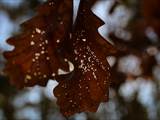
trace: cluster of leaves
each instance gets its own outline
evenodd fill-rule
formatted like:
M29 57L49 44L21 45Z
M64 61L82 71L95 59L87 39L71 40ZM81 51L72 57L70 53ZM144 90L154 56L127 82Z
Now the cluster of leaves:
M57 87L54 89L54 93L57 98L57 103L60 107L60 109L64 116L69 116L75 113L85 111L90 111L95 112L99 106L100 102L104 102L108 100L108 91L111 79L110 67L106 59L106 57L114 54L116 50L112 45L99 35L98 31L98 27L102 26L103 22L96 16L92 13L91 8L97 0L81 0L77 17L75 23L73 23L73 0L48 0L47 2L39 6L37 10L38 14L34 17L21 25L23 29L22 33L18 35L7 40L7 42L15 47L12 51L7 51L3 54L7 60L5 71L10 78L10 82L18 88L22 88L37 85L45 86L49 79L56 79L59 83ZM69 69L71 64L74 68L73 70Z

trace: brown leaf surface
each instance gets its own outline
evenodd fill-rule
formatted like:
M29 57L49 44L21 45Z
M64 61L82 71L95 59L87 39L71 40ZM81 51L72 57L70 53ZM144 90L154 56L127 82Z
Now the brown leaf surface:
M5 71L9 75L11 79L11 83L19 88L23 88L25 86L41 85L45 85L49 78L55 78L59 83L54 92L58 100L57 102L63 115L67 117L75 113L87 111L92 112L96 111L100 103L108 100L108 92L111 80L110 66L107 61L106 57L115 53L116 52L115 48L98 33L98 28L104 24L97 16L92 13L91 8L97 0L87 1L89 0L81 0L78 15L75 24L72 26L73 5L72 0L50 0L38 8L38 15L34 17L26 22L22 24L23 32L19 35L8 40L8 43L14 46L16 49L4 53L7 62ZM73 71L67 74L63 75L58 75L60 69L67 71L69 66L68 67L68 62L72 63L74 67Z
M69 37L66 41L65 46L66 44L65 48L68 60L72 62L74 66L74 71L69 74L65 75L59 76L56 78L59 83L59 85L54 89L54 93L57 98L57 103L60 107L61 112L67 117L75 113L80 112L88 111L91 112L95 112L97 109L100 103L108 100L108 91L111 80L110 77L110 67L106 59L106 56L111 54L115 52L115 51L111 44L109 43L99 35L98 31L98 27L102 26L103 22L99 19L92 13L89 1L83 0L82 0L80 4L80 8L79 10L77 19L73 30Z
M5 68L6 73L10 76L11 82L11 83L15 85L19 88L21 88L25 86L32 86L37 84L41 85L45 85L49 78L54 78L55 74L56 75L59 68L66 70L68 69L68 62L67 64L59 53L60 51L60 47L66 36L70 27L72 24L72 0L49 0L49 1L45 3L38 8L38 14L30 20L22 24L22 26L24 30L21 34L15 37L9 39L7 42L15 47L15 49L11 51L5 52L4 55L7 60L6 69Z

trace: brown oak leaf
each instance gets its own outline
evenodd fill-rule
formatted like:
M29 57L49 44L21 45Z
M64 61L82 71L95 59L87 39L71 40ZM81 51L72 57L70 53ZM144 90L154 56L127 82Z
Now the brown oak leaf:
M74 114L74 113L87 111L92 112L96 111L100 103L108 100L108 91L111 80L110 75L110 67L105 56L113 54L115 50L110 43L100 36L98 32L98 28L104 24L97 16L92 13L90 3L88 0L81 0L80 5L79 11L77 17L72 33L70 33L69 37L66 41L64 48L65 48L63 52L66 52L66 58L73 63L74 67L73 71L67 75L57 76L56 79L60 84L54 89L54 93L57 98L57 103L60 107L61 112L67 117Z
M19 88L22 88L26 86L41 85L45 85L49 79L55 78L59 83L57 87L55 88L54 93L58 100L57 102L63 115L67 117L75 113L84 111L95 112L101 102L104 102L108 100L108 91L111 79L110 67L106 59L106 57L115 53L115 48L98 33L98 28L104 24L90 9L97 0L81 0L79 10L76 21L74 25L72 24L73 10L73 0L49 0L38 8L38 14L34 17L26 22L22 24L23 32L15 37L9 39L7 42L15 47L12 51L8 51L4 53L5 57L7 60L5 71L10 77L12 85L13 84ZM73 71L72 71L63 75L58 74L60 69L67 71L69 67L68 64L70 61L74 67Z
M68 63L64 61L63 57L59 54L60 50L60 47L66 36L70 27L72 24L72 10L73 5L72 0L50 0L38 7L38 14L34 17L26 22L22 24L23 30L23 32L15 37L8 39L7 42L15 47L14 50L5 52L4 55L7 60L5 71L11 79L11 83L18 87L18 88L22 88L25 86L32 86L37 84L41 85L45 85L48 80L48 79L53 78L58 73L58 69L60 68L64 70L68 70Z

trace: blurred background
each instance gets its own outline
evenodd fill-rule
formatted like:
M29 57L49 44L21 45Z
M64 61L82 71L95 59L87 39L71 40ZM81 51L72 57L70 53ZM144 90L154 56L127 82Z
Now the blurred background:
M105 25L98 29L101 35L116 46L119 52L118 55L106 57L112 67L112 73L113 81L110 90L110 97L109 102L101 104L97 112L98 113L81 113L73 116L68 120L160 120L160 8L160 0L100 0L93 6L92 11L105 22ZM56 99L51 90L57 85L56 81L50 80L45 88L43 87L36 86L32 88L26 88L22 90L18 90L9 84L7 76L3 72L5 61L2 55L3 51L13 49L13 46L10 46L4 41L8 38L20 32L20 24L36 14L35 8L46 0L0 0L0 120L66 120L59 112L59 108L56 104ZM79 0L74 0L74 7L76 12L78 6Z

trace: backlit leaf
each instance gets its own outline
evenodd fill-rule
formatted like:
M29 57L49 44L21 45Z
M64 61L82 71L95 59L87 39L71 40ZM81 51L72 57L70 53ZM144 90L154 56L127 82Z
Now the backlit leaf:
M74 67L74 71L69 74L61 76L59 76L56 78L59 83L59 85L55 88L54 93L58 100L57 103L59 104L61 112L66 116L69 116L75 113L84 111L95 112L97 109L100 103L108 100L108 91L111 80L110 77L110 67L106 59L106 56L111 54L115 52L115 51L111 44L109 43L99 35L98 31L98 27L102 26L103 22L99 19L92 13L89 1L83 0L82 0L80 4L80 7L75 25L68 39L66 40L65 47L67 51L66 55L69 60L73 63Z
M45 85L49 78L54 78L55 74L56 76L59 68L66 70L68 69L68 63L64 61L62 57L59 53L61 44L64 40L66 36L67 32L70 28L72 20L72 0L49 0L49 1L42 5L38 8L38 14L30 20L22 24L23 29L24 29L22 33L16 37L10 38L7 42L15 47L16 48L12 51L6 52L4 53L5 57L8 61L7 60L6 68L5 70L10 77L11 81L11 83L15 85L20 88L26 86L32 86L36 84L43 85Z

